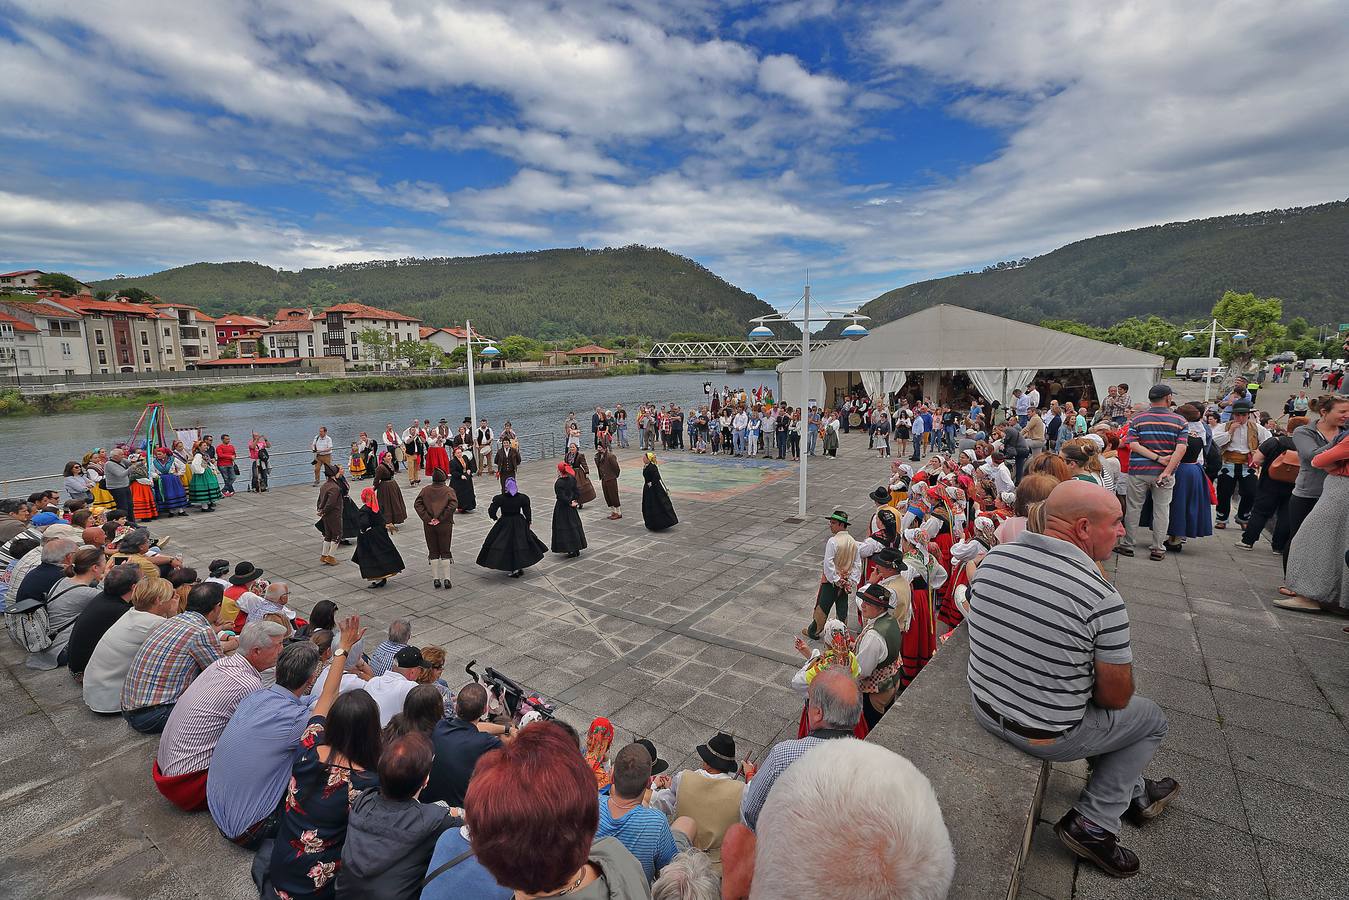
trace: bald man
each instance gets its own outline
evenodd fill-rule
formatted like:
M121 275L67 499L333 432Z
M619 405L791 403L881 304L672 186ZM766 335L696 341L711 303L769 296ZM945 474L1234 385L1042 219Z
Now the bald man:
M1054 827L1067 848L1117 878L1131 877L1140 869L1137 855L1117 843L1122 818L1140 826L1161 814L1180 789L1175 779L1148 780L1142 774L1167 732L1166 716L1155 703L1134 694L1128 614L1121 596L1100 574L1096 564L1110 555L1123 530L1122 513L1114 494L1093 483L1073 480L1057 485L1044 503L1044 533L1027 532L1013 542L993 548L976 571L971 584L969 681L976 720L986 730L1036 758L1052 761L1095 759L1087 785L1075 804Z

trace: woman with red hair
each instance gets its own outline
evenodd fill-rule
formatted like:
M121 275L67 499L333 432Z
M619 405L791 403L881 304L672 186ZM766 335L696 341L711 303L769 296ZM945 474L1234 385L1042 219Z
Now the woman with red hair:
M569 900L650 897L650 888L641 865L615 837L594 840L599 816L599 797L593 772L579 753L575 740L556 723L540 722L524 727L512 742L480 758L467 791L464 804L469 840L477 861L503 886L516 892L516 898L566 895Z
M554 485L556 499L552 522L552 538L550 548L553 553L565 553L567 558L576 558L587 545L579 513L579 492L574 470L565 461L557 464L558 477Z
M362 505L358 515L358 528L356 548L352 561L359 565L362 577L371 581L370 588L381 588L387 583L387 579L404 570L404 563L390 536L381 513L376 489L367 486L361 493Z

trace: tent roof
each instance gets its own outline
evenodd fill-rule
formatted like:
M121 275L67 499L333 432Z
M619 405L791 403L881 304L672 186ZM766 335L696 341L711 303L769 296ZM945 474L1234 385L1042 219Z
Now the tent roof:
M902 370L912 372L981 369L1161 368L1165 361L1159 356L962 307L940 304L874 328L867 336L853 341L841 340L810 354L812 371L835 371ZM800 371L800 357L780 363L777 371Z

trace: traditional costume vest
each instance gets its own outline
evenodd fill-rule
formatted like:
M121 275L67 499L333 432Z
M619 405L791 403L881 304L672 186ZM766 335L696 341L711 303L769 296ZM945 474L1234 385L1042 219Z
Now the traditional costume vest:
M675 817L689 816L698 824L693 846L706 852L718 876L722 873L721 852L722 840L729 827L739 821L740 805L745 783L733 778L717 778L707 777L694 771L688 771L681 777L677 797Z
M902 666L901 652L903 633L898 622L888 613L871 620L863 631L863 636L869 631L874 631L885 641L886 654L871 674L858 679L859 689L864 693L885 693L891 691L899 685Z
M1247 446L1245 450L1236 449L1235 441L1229 444L1221 456L1224 462L1239 464L1248 464L1251 457L1258 447L1258 430L1253 421L1248 420L1244 427L1247 440L1246 441ZM1232 427L1229 422L1229 429Z

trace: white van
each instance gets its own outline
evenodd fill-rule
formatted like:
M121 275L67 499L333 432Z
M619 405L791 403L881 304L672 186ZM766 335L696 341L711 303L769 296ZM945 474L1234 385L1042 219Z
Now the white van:
M1189 379L1201 377L1203 373L1221 367L1221 360L1217 357L1181 357L1176 364L1175 372L1178 377Z

